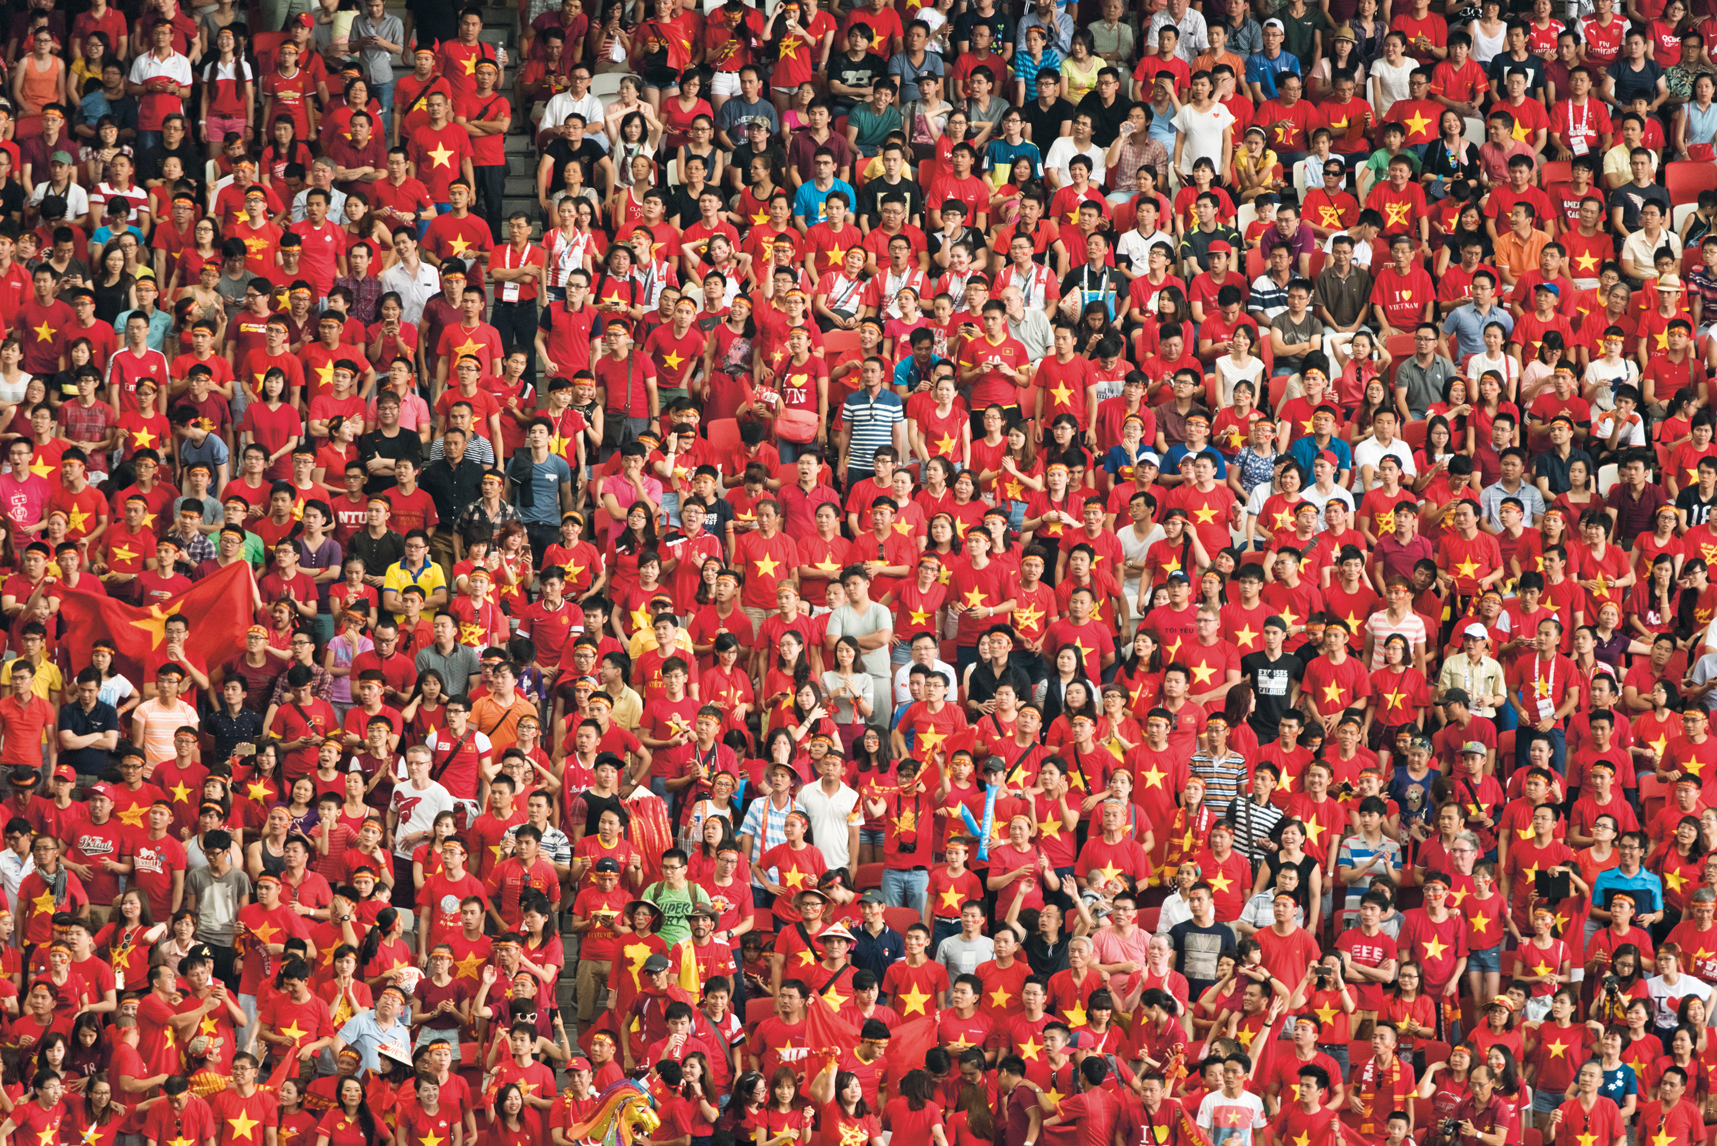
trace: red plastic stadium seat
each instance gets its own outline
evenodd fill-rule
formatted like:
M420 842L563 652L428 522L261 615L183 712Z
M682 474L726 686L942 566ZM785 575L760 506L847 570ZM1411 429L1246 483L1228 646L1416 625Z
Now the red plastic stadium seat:
M737 418L714 419L704 424L707 439L719 458L727 452L738 448L741 444Z
M1717 190L1717 167L1708 162L1674 162L1664 166L1664 184L1672 203L1695 202L1700 191Z

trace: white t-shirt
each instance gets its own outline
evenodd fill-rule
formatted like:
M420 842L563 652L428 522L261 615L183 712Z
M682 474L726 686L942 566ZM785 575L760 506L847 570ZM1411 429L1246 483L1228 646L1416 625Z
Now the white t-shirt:
M1103 184L1106 171L1104 149L1092 144L1081 151L1070 135L1057 138L1044 159L1043 165L1046 171L1052 169L1058 171L1064 183L1071 181L1066 165L1076 155L1084 155L1092 162L1090 181L1093 186Z
M818 783L808 785L800 791L797 807L810 818L812 831L811 837L822 854L826 865L830 869L848 866L848 814L855 810L858 800L857 791L842 783L833 797L827 796Z
M1137 539L1134 528L1130 522L1123 524L1117 521L1116 533L1122 548L1124 560L1128 562L1142 561L1150 546L1165 536L1162 526L1156 523L1142 540ZM1140 586L1141 573L1131 573L1124 580L1124 594L1129 603L1136 602Z
M1410 98L1409 81L1412 72L1418 66L1413 59L1405 57L1399 66L1391 66L1386 59L1380 59L1372 63L1370 68L1379 96L1376 109L1377 123L1385 122L1389 108L1396 101Z
M1209 110L1200 114L1189 104L1183 104L1172 122L1186 137L1181 163L1183 173L1189 176L1197 159L1207 158L1220 168L1222 158L1222 131L1236 122L1233 114L1222 102L1213 102Z
M1266 1122L1262 1100L1254 1093L1244 1090L1239 1097L1230 1099L1219 1090L1205 1096L1200 1105L1196 1119L1198 1126L1210 1136L1213 1146L1251 1146L1255 1131L1264 1127Z
M455 802L450 793L438 782L430 781L425 789L414 788L409 780L395 785L389 809L398 816L396 842L418 833L431 834L435 818L442 812L454 810ZM421 840L416 840L408 847L396 843L394 855L409 860Z
M1386 448L1382 447L1373 436L1368 436L1353 449L1354 467L1353 488L1360 493L1366 492L1371 486L1362 478L1364 466L1376 467L1384 456L1395 456L1401 463L1404 476L1415 476L1416 472L1411 450L1402 439L1397 438Z

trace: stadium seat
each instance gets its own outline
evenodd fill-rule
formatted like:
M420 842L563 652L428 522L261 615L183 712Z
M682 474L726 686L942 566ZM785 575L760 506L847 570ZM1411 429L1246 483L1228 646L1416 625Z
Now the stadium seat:
M912 924L922 922L922 917L920 911L914 908L908 907L884 906L884 918L886 925L903 934Z
M1640 799L1643 822L1650 823L1667 804L1671 790L1669 784L1651 774L1640 774L1638 778L1638 794Z
M1543 1139L1541 1131L1535 1127L1527 1127L1524 1132L1524 1146L1542 1146Z
M1266 269L1266 261L1265 257L1258 247L1254 246L1246 250L1246 276L1248 283L1263 275Z
M1614 462L1600 466L1598 473L1598 493L1600 497L1607 497L1610 490L1619 480L1619 468Z
M861 345L857 331L834 330L824 334L825 361L831 363L839 361L840 357L847 354L855 354L860 351Z
M1156 932L1160 919L1162 907L1159 905L1146 908L1140 908L1138 916L1138 926L1146 932L1152 934Z
M741 444L737 418L715 419L705 423L706 436L712 449L717 452L718 457L727 451L739 448Z
M1463 138L1476 146L1482 145L1486 139L1485 123L1483 119L1472 117L1463 117L1464 127Z
M754 998L748 998L746 1002L746 1011L745 1018L747 1026L754 1026L773 1016L775 1012L775 1000L768 996Z
M885 866L881 863L859 864L854 877L854 887L858 892L881 887L881 876Z
M1717 190L1717 166L1709 162L1674 162L1666 164L1663 171L1665 187L1672 203L1696 201L1700 191Z
M1548 188L1557 184L1568 182L1571 178L1572 165L1571 161L1545 161L1542 165L1540 172L1541 186Z
M1450 1044L1440 1041L1423 1042L1421 1046L1425 1055L1425 1062L1427 1066L1437 1063L1447 1061L1450 1053Z
M1425 442L1427 435L1428 422L1424 419L1407 422L1403 428L1403 438L1409 447L1415 450L1421 449Z

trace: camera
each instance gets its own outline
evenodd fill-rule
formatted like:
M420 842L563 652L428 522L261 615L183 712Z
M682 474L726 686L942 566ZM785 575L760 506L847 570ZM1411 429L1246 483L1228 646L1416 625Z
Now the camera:
M1620 987L1619 978L1613 974L1606 974L1602 980L1603 989L1608 993L1618 993Z
M1314 969L1314 980L1319 990L1326 989L1330 982L1330 972L1325 968L1320 966Z
M1447 1138L1454 1138L1460 1135L1460 1120L1453 1118L1443 1118L1438 1125L1438 1132L1440 1136Z

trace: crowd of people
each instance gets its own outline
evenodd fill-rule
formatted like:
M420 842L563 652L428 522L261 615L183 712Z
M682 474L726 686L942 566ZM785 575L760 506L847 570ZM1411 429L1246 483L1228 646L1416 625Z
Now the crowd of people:
M0 120L0 596L10 658L1 667L0 1146L561 1146L613 1138L614 1100L634 1081L651 1109L629 1131L657 1146L1263 1146L1696 1146L1717 1117L1717 585L1717 412L1717 114L1709 0L1428 1L1294 0L856 3L528 0L515 16L425 3L31 3L8 23ZM185 608L199 582L243 566L252 616ZM137 607L125 632L75 632L62 607L97 594ZM209 655L210 626L243 641Z

